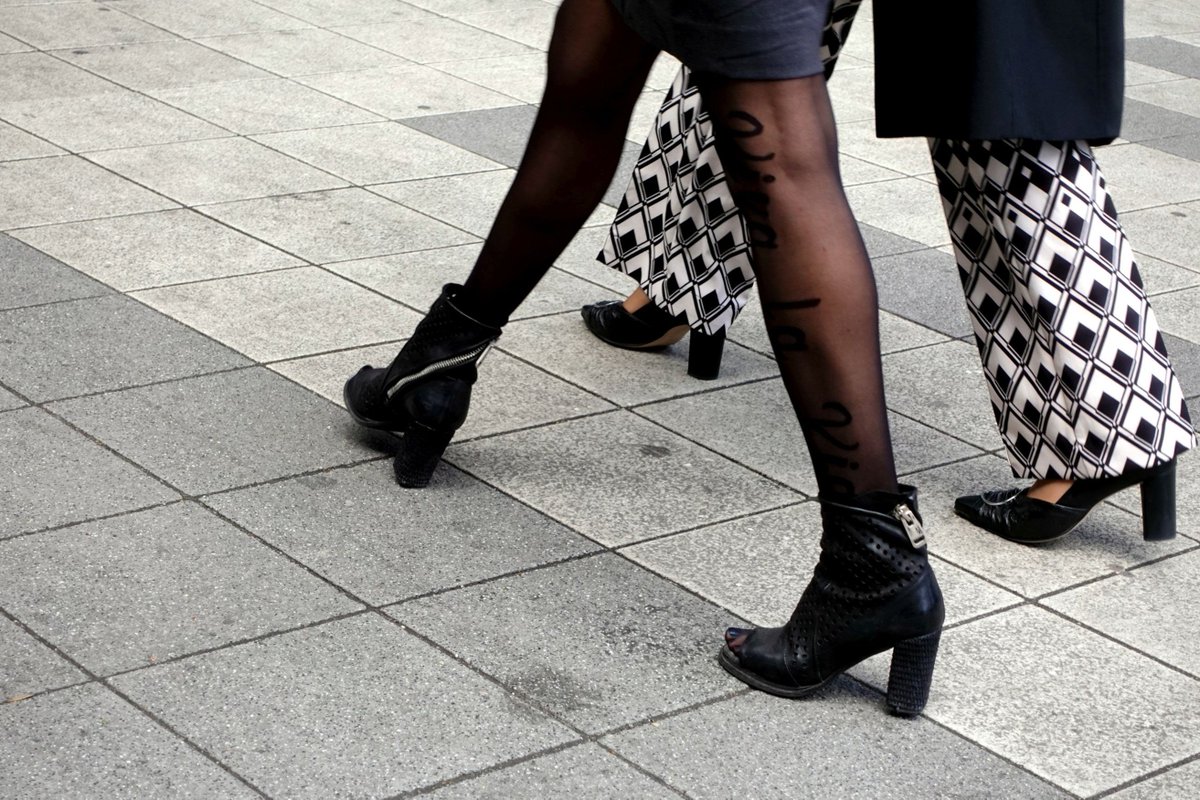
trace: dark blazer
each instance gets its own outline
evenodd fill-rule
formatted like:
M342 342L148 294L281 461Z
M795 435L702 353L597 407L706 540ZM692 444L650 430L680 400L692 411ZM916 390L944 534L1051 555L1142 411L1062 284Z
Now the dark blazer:
M1122 109L1124 54L1123 3L1119 0L874 0L877 134L882 137L915 136L973 139L1026 138L1045 140L1085 139L1102 142L1118 136Z

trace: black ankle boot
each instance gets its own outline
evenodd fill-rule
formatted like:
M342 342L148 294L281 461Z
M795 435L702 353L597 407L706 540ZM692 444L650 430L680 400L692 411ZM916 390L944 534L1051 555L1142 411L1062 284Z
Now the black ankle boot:
M435 467L454 433L466 419L478 364L501 333L500 329L475 321L454 305L454 296L462 287L449 283L388 368L364 367L345 383L344 398L347 409L357 422L367 427L405 433L403 441L394 463L396 478L402 486L413 488L426 486Z
M1119 491L1139 484L1141 495L1144 540L1168 540L1176 535L1175 459L1157 466L1128 472L1114 477L1076 480L1056 504L1028 497L1028 489L1006 489L959 497L955 502L955 512L972 523L1007 540L1028 544L1041 544L1055 540L1067 534L1081 523L1094 506Z
M660 350L677 342L690 332L688 375L703 380L716 379L719 375L725 337L725 331L710 335L690 328L682 317L674 317L651 302L631 313L625 310L622 302L609 300L582 306L581 313L586 326L591 333L609 345L626 349L653 351Z
M886 650L893 649L886 704L891 712L904 717L919 714L927 701L944 615L942 595L927 557L923 531L915 510L915 490L903 494L871 492L840 502L822 499L823 530L820 561L789 622L784 627L726 631L727 645L720 651L719 661L726 670L750 686L777 695L791 698L806 696L862 660ZM736 639L748 633L739 646Z

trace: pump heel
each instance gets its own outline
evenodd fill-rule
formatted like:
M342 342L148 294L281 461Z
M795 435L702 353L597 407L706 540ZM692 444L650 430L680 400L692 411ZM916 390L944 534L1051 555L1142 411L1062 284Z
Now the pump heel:
M722 330L715 334L708 334L696 330L692 330L689 341L689 353L688 372L689 376L702 380L713 380L719 377L720 369L725 341L725 331Z
M893 649L887 689L886 704L892 714L903 717L917 716L924 708L928 699L941 634L940 630L933 633L900 642Z
M1140 487L1144 539L1148 541L1163 541L1175 538L1177 528L1176 505L1176 466L1173 460L1167 468L1149 475L1141 482Z

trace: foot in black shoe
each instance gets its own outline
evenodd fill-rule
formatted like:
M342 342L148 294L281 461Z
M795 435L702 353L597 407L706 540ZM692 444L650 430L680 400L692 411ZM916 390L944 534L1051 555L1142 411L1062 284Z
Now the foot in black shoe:
M1141 488L1144 539L1163 540L1172 538L1176 532L1175 500L1175 475L1176 461L1172 460L1151 468L1135 470L1109 478L1076 480L1055 504L1028 496L1028 489L1002 489L957 498L954 507L955 513L972 523L1004 539L1025 544L1041 544L1051 542L1069 533L1084 520L1093 507L1116 492L1137 485Z
M621 301L602 301L582 307L581 313L588 330L607 344L626 349L649 350L661 349L679 341L689 330L687 323L660 309L651 301L633 312L626 311Z

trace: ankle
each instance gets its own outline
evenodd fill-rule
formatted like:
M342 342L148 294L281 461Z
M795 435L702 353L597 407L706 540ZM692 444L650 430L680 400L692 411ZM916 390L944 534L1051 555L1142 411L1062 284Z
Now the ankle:
M451 299L452 306L461 314L482 325L498 329L502 328L507 324L509 315L497 307L495 303L469 288L464 286L454 293Z
M1027 494L1029 498L1043 501L1048 503L1055 504L1063 497L1073 484L1073 480L1055 479L1039 479L1028 489Z

